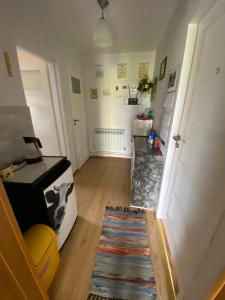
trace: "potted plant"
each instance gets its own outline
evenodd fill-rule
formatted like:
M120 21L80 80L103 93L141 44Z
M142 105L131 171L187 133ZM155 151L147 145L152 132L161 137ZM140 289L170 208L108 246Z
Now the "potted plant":
M142 93L141 94L145 93L149 93L150 89L152 89L154 85L153 82L148 79L148 76L146 76L146 77L140 80L137 88L138 92Z

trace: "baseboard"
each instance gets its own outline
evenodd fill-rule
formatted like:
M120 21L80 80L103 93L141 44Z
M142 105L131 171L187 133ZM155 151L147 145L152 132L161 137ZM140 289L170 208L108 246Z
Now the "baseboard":
M86 161L87 161L90 156L89 152L88 154L87 152L82 158L80 168L81 168Z
M117 153L105 152L101 151L103 152L90 152L90 156L93 157L113 157L117 158L115 157L120 158L130 158L128 159L132 158L132 153Z
M158 219L157 222L157 226L159 237L160 245L162 253L162 257L166 276L168 293L169 297L170 300L175 300L179 290L178 282L176 276L169 246L163 221Z

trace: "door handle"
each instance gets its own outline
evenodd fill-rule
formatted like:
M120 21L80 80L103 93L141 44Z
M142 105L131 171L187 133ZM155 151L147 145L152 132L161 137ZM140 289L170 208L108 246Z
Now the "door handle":
M75 119L74 118L73 123L76 127L76 123L80 121L81 120Z
M175 143L175 147L178 149L180 145L179 142L181 141L181 137L178 133L177 135L173 136L173 140L177 143Z
M179 142L181 140L181 136L179 134L174 136L173 135L173 139L176 141L174 142Z

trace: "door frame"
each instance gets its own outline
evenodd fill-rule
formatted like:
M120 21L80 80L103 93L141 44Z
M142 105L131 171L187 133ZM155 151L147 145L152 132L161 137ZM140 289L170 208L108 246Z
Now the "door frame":
M176 151L173 136L179 134L181 119L182 119L185 102L191 70L193 59L198 27L197 24L189 24L188 27L187 35L184 54L182 66L180 74L180 81L177 93L176 100L175 108L170 132L169 137L168 149L166 157L162 182L160 194L159 203L157 210L157 219L166 219L168 206L167 199L167 195L171 179L171 175Z
M66 155L66 151L65 142L63 131L63 119L61 114L60 111L62 111L60 103L60 99L58 95L57 88L56 79L56 75L54 65L50 62L26 50L19 47L16 48L19 50L21 50L39 58L44 61L42 62L47 64L45 65L46 69L47 81L49 96L52 108L54 123L56 130L57 141L58 143L60 155ZM40 70L42 66L39 68L39 64L27 63L19 63L19 65L20 71L35 70Z
M194 55L198 31L198 25L203 17L204 17L211 8L215 5L218 0L208 0L206 3L204 0L200 2L199 8L188 25L183 60L180 75L180 80L177 92L174 112L169 138L168 148L165 163L158 206L157 210L156 215L158 219L167 219L168 205L167 197L169 189L171 183L173 166L175 161L176 153L175 143L172 137L179 134L181 127L182 118L183 118L186 101L187 92L189 87L189 83Z
M6 274L5 285L1 286L0 290L0 294L7 293L7 289L12 288L14 289L14 293L19 293L21 299L49 300L49 298L46 291L42 285L33 264L30 254L18 225L7 195L1 179L0 180L0 212L1 220L0 227L1 231L0 244L0 267L3 271L0 275Z

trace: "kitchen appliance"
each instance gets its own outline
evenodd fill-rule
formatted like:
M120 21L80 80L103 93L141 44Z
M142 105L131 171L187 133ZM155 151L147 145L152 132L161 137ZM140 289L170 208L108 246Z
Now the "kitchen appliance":
M13 177L7 179L4 183L10 202L20 228L23 233L33 225L36 224L45 224L51 227L57 234L58 248L61 248L70 232L77 216L76 198L71 163L64 157L44 157L41 162L34 164L28 164L21 169L15 172Z
M42 160L42 154L40 148L42 148L42 145L39 139L35 137L23 137L24 141L26 145L26 151L25 156L28 163L31 164L39 162Z

